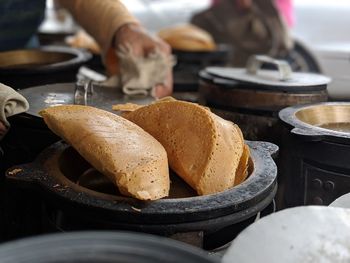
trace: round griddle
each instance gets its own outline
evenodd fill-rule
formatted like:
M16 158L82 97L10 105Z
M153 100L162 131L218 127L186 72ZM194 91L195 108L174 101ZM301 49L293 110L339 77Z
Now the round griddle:
M266 56L253 56L248 61L246 68L235 68L213 67L207 67L202 74L202 78L212 79L219 78L228 84L233 81L237 83L251 85L255 90L280 91L289 92L318 91L326 89L326 85L330 82L330 78L319 74L312 73L292 72L291 68L286 61L273 59ZM278 69L276 70L261 69L262 65L272 65Z
M209 263L220 262L216 257L210 256L203 251L199 249L183 243L169 239L145 234L140 234L128 232L78 232L74 233L55 234L33 237L7 243L0 246L0 257L2 263L71 263L75 262L94 263L171 263L177 262L200 263Z
M19 50L0 52L0 76L1 82L15 89L21 89L44 84L69 82L75 80L78 69L81 65L88 62L93 57L90 53L84 50L66 47L56 46L44 46L36 49L31 49Z
M20 90L19 93L25 97L29 101L30 108L26 113L36 117L41 117L38 113L41 110L50 107L65 104L74 104L75 92L75 83L63 83L61 84L55 84L39 86ZM96 107L108 111L116 113L116 111L112 111L112 105L116 104L131 103L146 105L154 101L154 99L150 96L128 96L115 89L107 87L102 87L94 84L93 89L93 94L87 98L87 105Z
M265 262L273 263L316 262L324 263L341 262L350 262L350 249L349 245L350 233L350 210L341 208L314 206L304 206L284 210L267 216L256 222L244 230L239 235L233 242L223 259L223 263L229 263L233 262L238 263Z

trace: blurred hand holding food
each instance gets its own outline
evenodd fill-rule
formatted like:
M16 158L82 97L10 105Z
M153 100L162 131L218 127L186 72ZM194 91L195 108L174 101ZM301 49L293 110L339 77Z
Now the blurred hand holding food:
M106 69L110 76L116 75L120 78L123 74L123 60L126 58L119 55L121 49L130 48L130 56L141 58L146 62L148 58L154 60L153 54L157 54L158 63L165 65L166 74L160 81L154 76L157 81L156 83L151 82L152 78L146 83L140 80L138 81L139 75L135 74L132 77L136 79L135 83L141 83L148 89L152 89L155 97L162 97L172 94L172 64L166 62L170 60L170 47L162 40L154 36L151 36L125 8L120 1L76 1L60 0L60 3L72 13L74 17L85 30L94 37L100 47L102 57L105 63ZM89 38L83 37L77 39L87 41L85 45L97 52L98 48ZM134 64L132 68L140 68L137 72L143 72L150 65L146 63ZM116 84L123 86L125 82L118 80ZM135 63L141 60L127 60ZM148 71L157 74L159 73L153 70ZM135 91L138 88L134 87Z

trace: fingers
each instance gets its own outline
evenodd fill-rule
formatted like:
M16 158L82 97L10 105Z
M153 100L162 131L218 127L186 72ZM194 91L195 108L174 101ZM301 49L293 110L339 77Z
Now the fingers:
M139 25L133 24L127 24L120 28L116 33L114 41L114 47L118 49L118 48L127 44L130 45L135 56L146 56L150 53L158 49L163 53L167 55L171 55L171 49L169 45L161 39L156 36L152 36L148 33L147 33L145 29Z
M167 77L164 83L165 84L160 84L155 87L155 97L157 98L161 98L172 95L173 89L173 79L172 70L170 69L168 73Z

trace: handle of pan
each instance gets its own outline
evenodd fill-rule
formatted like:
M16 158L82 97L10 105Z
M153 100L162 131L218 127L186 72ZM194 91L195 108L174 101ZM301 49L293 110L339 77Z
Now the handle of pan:
M284 81L291 79L292 74L292 70L288 62L283 60L279 60L263 55L254 55L249 58L247 63L246 70L249 74L257 75L263 64L269 64L274 66L278 69L279 73L279 80Z
M76 83L75 86L74 100L74 104L81 105L87 105L88 103L88 97L93 95L93 85L92 80L79 79Z
M259 150L257 151L260 152L264 152L268 155L273 159L277 158L279 150L279 147L276 145L272 143L263 141L250 141L246 140L246 142L249 146L250 148Z

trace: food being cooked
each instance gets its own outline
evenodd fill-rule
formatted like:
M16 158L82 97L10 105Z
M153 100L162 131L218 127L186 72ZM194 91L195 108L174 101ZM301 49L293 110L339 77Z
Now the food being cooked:
M184 25L180 25L169 28L165 28L158 32L158 36L168 43L172 48L176 50L187 51L212 51L216 49L216 45L212 37L209 33L198 27L190 24L186 24Z
M88 50L95 54L99 54L101 53L101 49L100 47L92 36L91 36L83 30L79 30L74 36L70 36L65 39L66 43L72 47L77 48L83 48Z
M250 151L248 146L246 145L244 145L244 147L242 155L237 169L236 172L235 182L234 185L237 185L241 183L247 178L248 174L248 163L250 155Z
M205 108L196 104L182 101L170 100L162 100L147 106L137 108L133 111L125 112L123 116L141 127L157 139L163 145L167 152L170 167L192 187L196 190L199 195L205 195L220 192L230 188L244 180L247 175L247 164L249 156L249 150L244 142L242 134L238 126L217 116ZM114 109L119 110L123 110L122 105L116 105ZM130 111L130 104L128 108Z
M73 146L87 161L99 171L110 179L116 185L122 194L142 200L152 200L159 199L168 195L170 187L168 161L166 152L163 146L155 139L141 128L133 123L119 116L93 107L77 105L68 105L48 108L40 112L49 128L58 135Z

